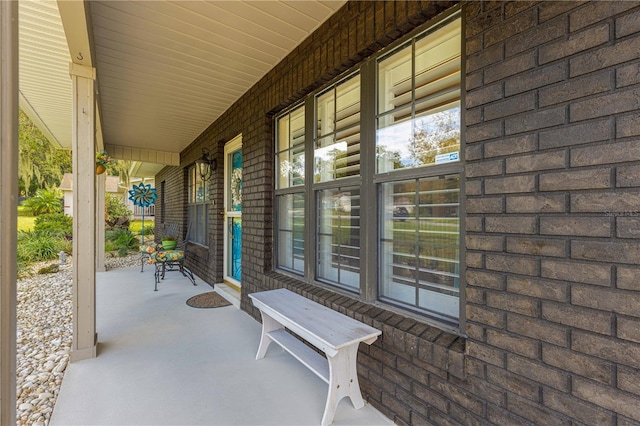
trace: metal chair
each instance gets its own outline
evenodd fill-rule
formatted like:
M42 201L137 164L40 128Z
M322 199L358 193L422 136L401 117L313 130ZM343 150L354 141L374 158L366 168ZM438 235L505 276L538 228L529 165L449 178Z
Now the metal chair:
M149 262L155 265L155 270L154 274L155 286L154 291L157 291L157 286L160 280L165 278L165 273L171 271L179 271L192 282L194 286L196 285L193 273L184 265L187 255L189 237L189 233L191 225L189 224L185 238L172 250L164 250L161 244L156 247L156 252L149 254ZM178 237L179 226L177 223L167 224L165 235L170 235Z
M144 263L150 263L150 256L157 251L158 245L152 240L146 243L143 240L143 244L140 247L141 272L144 272ZM164 235L173 237L178 241L179 233L179 225L176 223L169 223L165 227Z

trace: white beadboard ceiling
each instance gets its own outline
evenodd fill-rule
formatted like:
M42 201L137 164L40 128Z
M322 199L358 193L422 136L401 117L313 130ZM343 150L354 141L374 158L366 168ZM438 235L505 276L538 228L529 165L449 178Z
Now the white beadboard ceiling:
M119 152L160 152L152 158L168 158L181 151L255 83L345 3L345 1L89 1L90 24L88 32L82 24L70 30L80 20L70 13L80 3L21 0L19 4L20 48L20 83L21 105L53 142L65 148L71 148L71 83L68 70L71 56L78 57L77 46L87 46L80 38L86 37L94 51L81 53L97 70L99 125L99 138L105 145L118 147Z

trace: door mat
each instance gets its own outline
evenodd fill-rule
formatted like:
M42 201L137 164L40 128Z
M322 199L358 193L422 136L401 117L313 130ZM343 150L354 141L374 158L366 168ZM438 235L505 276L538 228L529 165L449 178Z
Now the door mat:
M216 292L212 291L206 293L200 294L189 298L186 302L187 305L196 308L214 308L228 306L232 304Z

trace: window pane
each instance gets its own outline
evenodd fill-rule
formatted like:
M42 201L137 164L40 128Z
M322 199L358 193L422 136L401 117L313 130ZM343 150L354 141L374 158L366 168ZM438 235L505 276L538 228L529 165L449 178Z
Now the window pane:
M411 103L412 99L412 47L408 46L392 55L379 62L378 69L378 112L383 113Z
M278 219L278 228L277 232L278 238L278 246L277 266L283 268L298 272L304 274L304 215L305 211L304 204L304 193L300 194L290 194L277 197Z
M324 182L350 176L358 176L360 172L360 76L356 75L336 85L318 96L316 100L316 135L314 155L314 182Z
M461 47L460 21L457 20L417 40L413 46L407 46L378 62L378 95L377 172L382 173L401 168L417 167L459 161L460 139L460 111Z
M191 226L189 234L189 240L204 245L208 245L208 202L210 198L210 188L208 180L203 181L198 172L195 166L191 166L188 171L189 203L188 211L189 217L188 219Z
M302 106L278 118L277 131L278 131L277 138L276 157L277 189L287 188L293 186L304 184L304 178L305 158L304 154L305 148L305 132L304 107Z
M229 211L242 211L242 193L243 171L242 150L239 149L229 154L229 161L231 165L229 172L229 188L228 199L230 203Z
M360 198L359 188L342 188L318 191L319 214L318 219L319 226L318 235L318 261L317 274L319 279L349 290L358 291L360 279Z
M434 177L394 182L382 184L380 259L380 297L385 301L436 317L452 323L456 323L459 313L459 190L460 184L459 175L444 178Z

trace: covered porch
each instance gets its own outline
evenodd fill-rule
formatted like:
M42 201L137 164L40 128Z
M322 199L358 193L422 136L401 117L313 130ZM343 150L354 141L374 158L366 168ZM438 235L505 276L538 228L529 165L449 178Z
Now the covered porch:
M239 297L223 285L215 289L236 305L207 309L192 308L185 303L191 296L209 291L211 287L198 278L196 287L178 273L168 273L157 292L153 292L153 270L149 267L141 274L137 266L96 273L96 321L99 338L96 358L69 363L51 420L50 425L132 424L283 425L319 424L324 408L328 385L274 344L264 359L255 361L260 334L260 324L238 308ZM339 404L334 425L383 425L394 424L369 404L357 411L345 397Z

